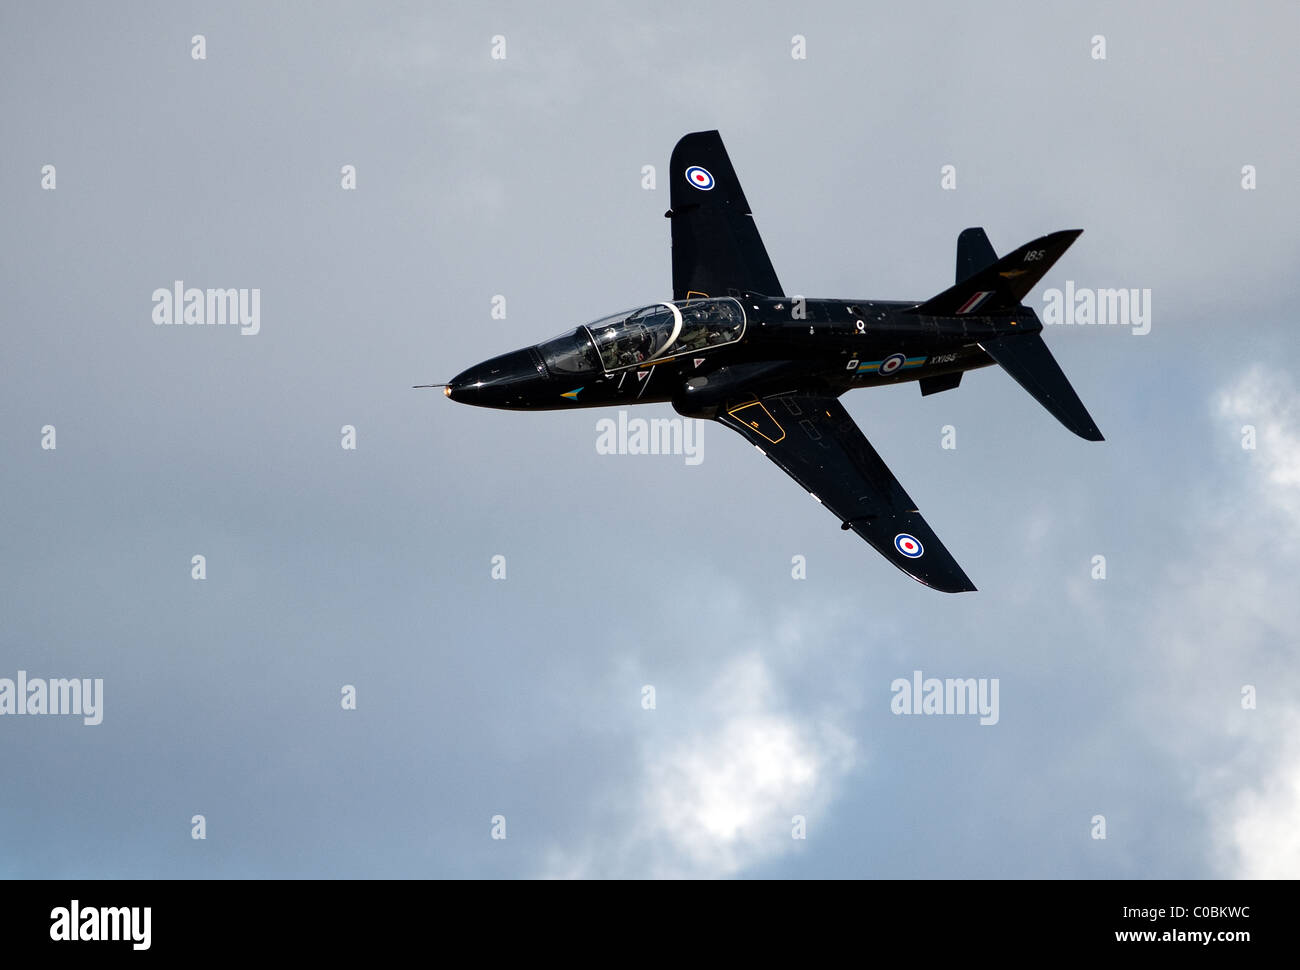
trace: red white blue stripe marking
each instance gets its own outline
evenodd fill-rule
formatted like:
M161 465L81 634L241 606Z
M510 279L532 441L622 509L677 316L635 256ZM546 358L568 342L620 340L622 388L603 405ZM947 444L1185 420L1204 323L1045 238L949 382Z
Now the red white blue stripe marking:
M992 295L994 291L980 291L971 296L955 313L961 315L971 313L981 305Z

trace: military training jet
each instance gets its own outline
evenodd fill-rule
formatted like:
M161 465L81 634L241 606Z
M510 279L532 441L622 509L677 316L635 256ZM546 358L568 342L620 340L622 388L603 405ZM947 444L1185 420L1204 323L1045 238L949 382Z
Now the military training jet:
M546 342L484 361L440 386L452 401L501 409L551 409L668 402L683 416L714 420L735 430L897 567L923 584L950 593L976 589L838 400L846 390L916 381L923 396L957 388L965 371L997 363L1072 432L1090 441L1104 439L1040 336L1042 325L1035 311L1020 302L1083 230L1064 230L1037 238L999 259L982 228L967 228L957 238L956 285L923 302L813 299L784 295L718 131L683 136L671 155L672 299L601 318Z

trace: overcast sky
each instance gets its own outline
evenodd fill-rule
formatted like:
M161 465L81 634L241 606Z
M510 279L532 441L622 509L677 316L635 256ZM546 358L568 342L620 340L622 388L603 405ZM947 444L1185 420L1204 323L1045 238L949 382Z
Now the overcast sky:
M0 385L0 678L103 678L102 724L71 716L0 716L0 877L1038 876L1115 877L1300 876L1300 390L1295 379L1300 193L1295 4L866 5L563 5L5 4L0 10L0 275L4 378ZM703 457L598 454L596 409L534 414L476 410L412 388L615 310L670 297L667 159L679 136L719 128L788 293L921 301L951 284L957 232L981 224L1000 253L1058 228L1086 231L1027 301L1041 313L1048 288L1149 289L1151 326L1048 326L1044 336L1108 440L1094 445L1069 434L997 367L970 373L957 390L921 399L914 385L852 392L843 401L980 591L944 596L907 579L726 428L703 427ZM177 282L260 291L260 328L155 326L153 292ZM923 676L999 680L999 719L892 714L892 682ZM673 417L667 404L630 415Z

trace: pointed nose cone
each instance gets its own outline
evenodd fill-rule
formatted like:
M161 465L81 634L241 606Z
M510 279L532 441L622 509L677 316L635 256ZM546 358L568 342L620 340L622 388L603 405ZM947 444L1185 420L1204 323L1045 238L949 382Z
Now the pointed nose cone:
M460 403L497 408L525 408L540 400L540 391L547 378L539 355L530 347L491 359L467 369L449 382L445 392L448 397Z

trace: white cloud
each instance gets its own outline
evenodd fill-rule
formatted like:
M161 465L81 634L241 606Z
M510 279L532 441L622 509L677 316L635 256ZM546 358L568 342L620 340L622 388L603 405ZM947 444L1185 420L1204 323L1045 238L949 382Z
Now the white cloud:
M581 846L551 853L546 874L564 877L724 877L791 851L801 844L791 836L793 815L804 815L811 828L833 797L834 790L855 762L855 741L824 719L785 712L767 660L756 651L731 659L700 694L673 707L707 713L668 728L667 736L644 742L635 782L623 791L627 801L615 810L615 820ZM672 714L657 710L646 716L668 719Z
M1241 591L1243 604L1258 611L1241 619L1255 627L1264 626L1263 644L1276 646L1278 632L1296 642L1295 592L1296 560L1300 547L1300 394L1287 373L1256 364L1219 395L1218 414L1228 421L1256 426L1256 450L1244 454L1254 461L1247 485L1261 511L1254 528L1237 541L1242 562L1252 562L1265 549L1264 569L1250 571L1254 588ZM1225 868L1231 875L1246 878L1300 878L1300 727L1300 700L1293 660L1282 675L1259 685L1259 707L1244 740L1255 747L1261 757L1248 760L1253 769L1246 777L1231 779L1241 786L1217 820ZM1288 660L1295 656L1293 648L1281 652ZM1235 521L1232 530L1242 529Z
M1267 743L1270 739L1280 742L1281 750L1257 783L1244 789L1231 802L1225 816L1226 865L1231 875L1243 878L1292 879L1300 877L1300 717L1293 705L1280 720L1283 730L1278 734L1269 731L1256 741Z
M1294 580L1300 567L1300 395L1290 377L1281 370L1256 365L1239 375L1212 397L1216 436L1231 443L1227 449L1209 449L1222 457L1229 487L1194 490L1181 514L1189 515L1198 553L1172 564L1164 593L1151 603L1149 632L1143 647L1158 662L1165 703L1154 719L1166 734L1159 740L1187 770L1193 797L1205 806L1210 826L1209 860L1226 876L1241 878L1300 877L1300 680L1295 651L1300 618ZM1239 692L1249 683L1258 693L1257 710L1242 710ZM1255 425L1257 449L1239 449L1242 425Z
M1252 424L1256 430L1256 450L1247 453L1258 462L1262 499L1291 517L1293 524L1300 525L1300 397L1289 375L1281 371L1256 365L1217 396L1219 415L1241 425Z

